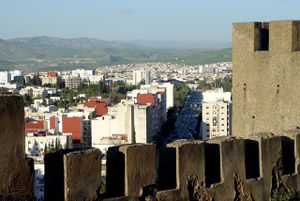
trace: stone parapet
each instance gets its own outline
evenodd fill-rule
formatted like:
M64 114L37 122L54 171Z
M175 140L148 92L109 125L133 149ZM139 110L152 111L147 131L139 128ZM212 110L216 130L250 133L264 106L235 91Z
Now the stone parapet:
M1 143L0 154L0 200L5 200L24 201L33 199L33 181L34 177L33 160L26 158L25 153L24 145L25 141L24 136L24 109L22 97L16 95L6 94L0 94L0 145Z
M101 154L100 150L96 149L78 150L71 149L69 150L62 150L54 153L50 153L45 156L45 200L51 201L55 200L60 201L60 200L71 201L81 200L90 201L96 200L98 196L101 183Z

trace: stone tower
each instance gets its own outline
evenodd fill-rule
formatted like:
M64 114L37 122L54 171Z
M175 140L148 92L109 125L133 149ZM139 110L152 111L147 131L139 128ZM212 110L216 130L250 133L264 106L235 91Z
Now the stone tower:
M236 136L246 136L260 132L270 132L279 135L286 131L300 126L300 21L272 21L268 23L255 22L245 23L235 23L233 26L233 99L232 135Z

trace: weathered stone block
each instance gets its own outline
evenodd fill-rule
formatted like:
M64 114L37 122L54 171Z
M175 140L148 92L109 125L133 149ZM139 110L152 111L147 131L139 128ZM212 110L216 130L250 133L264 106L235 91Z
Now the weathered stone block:
M174 147L176 150L176 188L180 190L180 196L182 200L188 200L192 193L193 189L190 188L196 180L201 185L205 180L205 159L204 146L204 142L198 141L194 141L180 140L172 143L167 146L170 147Z
M156 149L155 145L151 144L146 145L140 144L134 145L128 145L117 147L109 148L107 156L107 197L116 196L130 196L130 199L137 199L142 196L146 193L142 191L148 186L155 185L156 181Z
M97 199L98 195L97 193L100 187L101 177L101 154L100 150L96 149L90 149L86 150L63 150L53 153L45 155L45 200L50 200L79 201L83 200L88 201L92 201Z
M233 92L232 135L237 136L247 136L262 132L270 132L275 135L279 135L288 130L293 129L299 126L300 118L300 106L299 102L300 96L298 92L300 85L299 76L300 78L300 53L299 42L300 40L299 21L272 21L268 23L235 23L233 26ZM268 29L268 37L260 38L257 30L258 24L265 24ZM262 51L257 51L255 45L263 40L269 44L269 49Z
M33 165L33 161L30 159L25 159L24 141L24 108L22 99L20 96L12 95L0 95L0 141L1 145L0 152L0 182L0 200L31 200L33 196L33 176L34 172Z

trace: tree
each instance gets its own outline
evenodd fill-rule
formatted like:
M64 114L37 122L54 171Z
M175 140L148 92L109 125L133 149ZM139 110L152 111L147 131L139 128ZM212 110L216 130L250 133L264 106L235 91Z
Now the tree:
M39 154L39 149L40 151L39 146L39 144L35 139L34 142L31 153L32 156L38 156Z
M27 85L40 86L42 86L42 81L40 77L39 78L39 74L35 73L32 78L29 78L27 82Z
M84 84L78 89L78 93L80 94L83 93L81 94L86 94L87 96L88 97L95 96L99 95L99 86L94 84L88 85Z
M126 94L128 90L127 89L125 85L121 85L123 86L118 86L116 92L122 94Z
M29 94L25 94L23 97L22 95L24 103L25 106L29 106L33 103L33 99L32 98Z
M112 92L112 93L109 94L110 101L114 104L115 104L119 103L122 99L126 98L126 94L121 94Z
M48 153L48 147L47 143L45 143L44 152L44 153Z
M104 81L100 80L102 81L99 81L99 92L100 94L104 94L108 93L109 89L107 85L106 85Z
M145 84L145 80L143 80L145 79L141 80L137 85L138 90L142 84L143 86Z
M64 148L63 147L61 143L59 138L56 138L55 141L51 141L51 143L49 142L47 146L47 142L45 146L45 151L43 152L48 153L52 153L60 150Z
M204 90L208 90L212 88L212 86L204 80L200 80L199 82L198 80L198 89Z
M180 108L183 107L184 102L186 97L190 91L189 87L187 85L183 84L180 85L175 88L174 99L174 104L176 108Z
M231 92L232 88L232 78L230 77L225 77L223 83L223 88L225 92Z
M52 152L55 148L54 142L52 141L51 141L50 145L50 149Z
M61 96L62 100L58 103L57 104L58 107L63 107L68 108L68 107L76 105L75 101L74 100L75 95L76 97L76 92L74 90L67 88L65 88L62 92Z

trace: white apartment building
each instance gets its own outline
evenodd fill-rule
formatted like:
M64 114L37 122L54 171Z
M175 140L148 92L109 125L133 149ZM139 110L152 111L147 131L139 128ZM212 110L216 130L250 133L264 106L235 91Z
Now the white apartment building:
M135 85L139 84L143 79L145 82L145 84L150 84L151 80L151 72L148 70L137 70L133 71L133 79L132 84Z
M91 129L92 141L92 147L98 148L101 144L101 140L105 138L116 139L121 137L127 142L132 143L133 127L133 104L128 104L124 101L112 107L108 107L108 115L104 115L91 120L91 124L92 130Z
M7 82L3 83L0 82L0 88L13 89L14 90L18 88L17 84L11 84Z
M24 95L27 94L33 97L34 98L42 98L47 96L48 95L48 91L47 89L43 87L33 86L28 86L24 88L23 88L19 91L20 95Z
M201 128L202 140L207 140L215 137L226 136L230 135L231 131L231 110L232 106L231 99L231 92L223 92L223 89L218 89L216 90L211 90L203 92L202 113L202 119Z
M157 91L163 91L160 89L165 89L166 97L166 110L174 106L174 85L172 83L168 82L163 82L161 83L152 83L148 85L141 85L141 90L147 90L149 89L153 91L154 91L156 87Z
M17 77L23 76L23 72L19 70L12 70L14 71L10 71L11 77L11 81L15 80L16 76Z
M87 79L94 74L93 70L77 69L76 70L72 70L71 73L72 77L76 77L78 76L83 79Z
M173 84L169 82L165 82L163 83L159 83L158 86L160 88L166 88L166 108L167 110L174 106L174 84Z
M144 105L135 104L134 107L134 129L135 143L149 143L153 141L153 138L157 132L159 128L157 127L159 126L158 121L158 117L156 112L152 107L150 104Z
M9 83L11 80L11 76L10 72L6 71L0 71L0 83Z
M41 76L42 84L42 85L49 84L53 85L57 84L58 78L59 77L44 76L42 78Z
M88 78L90 83L93 84L100 84L98 83L102 80L104 80L104 75L90 75Z
M47 150L44 149L46 148L49 152L49 148L51 148L51 146L55 146L53 147L54 149L56 145L60 144L62 148L72 148L72 139L70 134L56 135L35 136L33 134L28 134L25 138L25 152L28 156L37 157L42 157Z
M112 107L108 107L108 114L91 120L92 136L92 146L101 150L105 152L107 148L114 145L107 142L120 144L129 143L148 143L152 142L154 136L159 130L158 117L155 109L149 104L135 104L131 101L122 100L122 102Z

